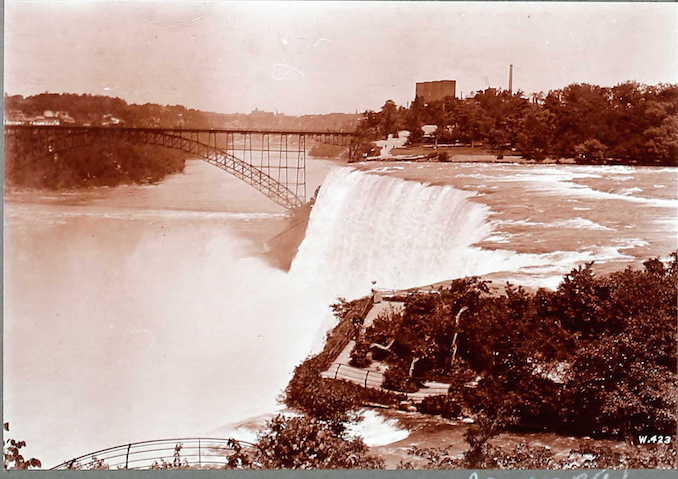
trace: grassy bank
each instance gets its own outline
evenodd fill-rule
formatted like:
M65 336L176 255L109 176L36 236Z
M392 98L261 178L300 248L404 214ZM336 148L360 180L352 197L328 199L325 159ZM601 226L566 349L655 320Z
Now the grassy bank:
M313 157L322 158L338 158L347 153L347 147L343 146L321 143L315 143L309 151L309 155Z
M472 147L470 146L450 146L444 145L434 148L430 145L415 144L399 148L394 148L390 151L393 158L382 160L385 161L398 161L402 158L403 161L408 161L407 157L414 155L419 156L424 155L435 156L439 159L431 160L415 160L418 161L427 161L457 163L507 163L530 164L574 164L578 162L573 158L545 158L540 161L526 158L519 153L508 150L499 153L495 150L481 146ZM610 159L600 164L619 164L614 160Z

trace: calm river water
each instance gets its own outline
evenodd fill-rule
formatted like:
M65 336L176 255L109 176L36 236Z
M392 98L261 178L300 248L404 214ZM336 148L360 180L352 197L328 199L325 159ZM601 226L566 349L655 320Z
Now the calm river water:
M511 279L529 286L556 287L561 274L577 264L596 259L601 270L616 269L651 256L665 256L676 247L677 170L656 168L443 164L370 164L368 173L327 161L308 161L309 193L324 182L298 255L289 273L275 268L266 260L266 241L285 226L284 212L263 196L218 169L199 161L188 161L185 173L172 176L156 186L127 186L60 193L10 192L5 197L4 418L12 424L12 434L28 442L26 454L41 458L45 466L100 448L146 439L207 434L226 424L275 410L277 398L295 365L319 345L332 319L328 306L335 297L367 295L372 281L385 288L409 287L471 274L483 274L500 281Z

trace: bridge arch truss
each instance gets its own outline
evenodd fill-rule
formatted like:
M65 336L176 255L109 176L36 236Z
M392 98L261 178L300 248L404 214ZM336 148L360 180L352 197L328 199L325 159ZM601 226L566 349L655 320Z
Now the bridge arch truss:
M42 155L57 156L74 149L112 140L123 140L131 143L157 146L181 151L199 158L233 175L262 193L284 208L291 209L302 206L306 201L306 161L307 149L313 141L351 147L352 134L343 132L201 129L103 127L23 126L5 126L6 150L29 158Z

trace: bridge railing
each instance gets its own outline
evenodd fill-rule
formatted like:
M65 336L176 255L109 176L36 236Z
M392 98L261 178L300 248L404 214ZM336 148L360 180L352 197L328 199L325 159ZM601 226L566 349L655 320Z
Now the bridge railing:
M217 438L172 438L152 440L130 443L96 451L71 459L51 468L50 470L74 469L79 470L110 469L131 469L135 470L150 469L206 469L223 468L229 465L229 459L238 451L253 451L256 446L248 442Z

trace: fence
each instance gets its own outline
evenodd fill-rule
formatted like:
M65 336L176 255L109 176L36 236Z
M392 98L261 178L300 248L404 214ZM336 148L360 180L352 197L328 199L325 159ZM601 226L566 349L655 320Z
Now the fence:
M365 388L370 388L377 389L398 394L404 394L411 400L418 402L429 396L444 395L448 393L450 384L438 383L425 383L424 387L413 393L401 393L397 391L392 391L382 387L384 378L383 373L373 370L357 368L343 363L333 363L329 369L320 375L326 378L346 380L355 384L359 384Z
M70 469L128 469L132 470L149 469L159 469L192 468L199 469L222 468L229 464L229 459L237 450L250 451L257 446L247 442L216 438L171 438L130 443L96 451L71 459L51 468L51 470Z
M373 305L373 298L369 297L364 299L365 303L362 307L357 307L348 312L335 328L330 333L326 341L325 346L321 354L324 360L320 368L328 368L337 358L350 342L354 335L356 330L356 325L353 320L357 318L363 321L366 316Z

